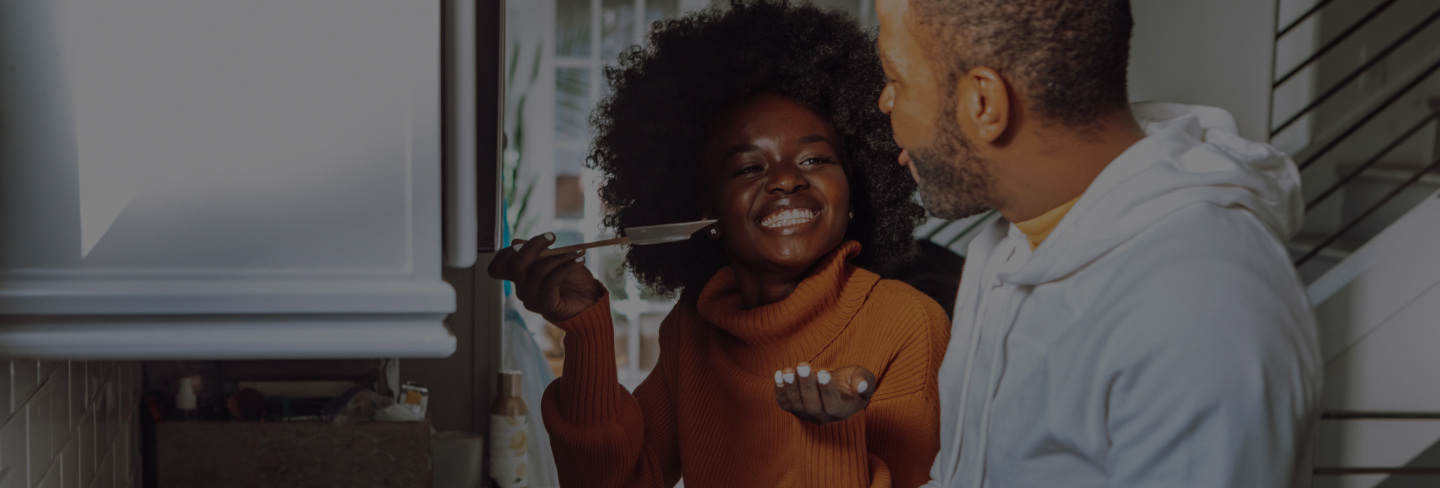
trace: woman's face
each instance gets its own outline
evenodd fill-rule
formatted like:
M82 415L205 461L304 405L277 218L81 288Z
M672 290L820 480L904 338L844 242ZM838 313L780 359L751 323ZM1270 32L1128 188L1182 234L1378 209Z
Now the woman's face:
M710 218L718 218L721 242L734 265L787 270L804 269L842 243L849 218L849 184L841 159L840 140L829 124L819 116L791 100L773 94L762 94L725 111L710 129L704 151L706 197L702 211Z

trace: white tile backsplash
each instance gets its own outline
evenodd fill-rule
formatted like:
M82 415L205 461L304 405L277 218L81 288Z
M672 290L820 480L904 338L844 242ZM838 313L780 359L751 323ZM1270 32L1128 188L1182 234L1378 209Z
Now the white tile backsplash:
M111 377L116 380L107 382L105 388L105 405L103 411L106 417L107 429L105 441L112 442L116 439L121 427L120 410L120 395L119 382L116 374Z
M52 386L48 383L41 386L32 398L25 405L29 418L27 425L29 445L29 482L32 486L37 485L50 465L54 457L52 442L54 415L51 396Z
M115 453L111 452L104 456L97 469L96 478L90 488L122 488L115 485L116 480L114 467Z
M66 361L40 360L42 361L36 361L38 374L37 377L37 383L44 383L56 369L68 362Z
M55 413L53 417L55 421L52 428L52 443L54 454L59 455L72 436L76 427L70 407L69 397L70 393L69 383L68 364L63 364L52 373L49 381L51 385L51 407Z
M9 488L28 488L28 468L29 470L27 427L28 422L26 411L23 407L15 413L11 414L4 425L0 427L0 469Z
M0 488L134 488L140 485L140 459L136 437L138 433L139 362L36 361L0 361L0 431Z
M81 487L89 487L93 481L96 464L93 416L88 411L83 413L76 437L79 443L78 473Z
M30 471L30 440L25 428L30 423L26 416L26 409L22 406L18 412L12 414L4 425L0 427L0 468L6 473L10 487L19 488L28 488Z
M70 409L72 417L77 419L81 417L87 406L87 399L86 386L87 384L85 362L71 362L69 369Z
M73 436L62 450L61 456L64 466L61 472L61 488L83 488L80 482L79 458L80 454L79 448L80 442L78 436Z
M31 397L38 383L38 364L34 361L10 361L12 393L11 402L11 412L20 410Z
M50 467L37 485L38 488L60 488L61 478L61 471L63 467L62 457L56 456L50 464Z
M0 361L0 419L7 418L13 411L13 406L11 401L12 387L13 384L11 367L8 361ZM3 479L0 479L0 488L5 488Z

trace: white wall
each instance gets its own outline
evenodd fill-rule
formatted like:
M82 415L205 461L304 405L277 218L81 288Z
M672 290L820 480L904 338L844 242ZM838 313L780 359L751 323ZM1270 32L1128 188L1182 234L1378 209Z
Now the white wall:
M1310 298L1315 305L1325 363L1323 410L1353 411L1430 412L1440 410L1440 392L1433 388L1435 371L1440 370L1440 358L1433 351L1440 338L1436 317L1440 315L1440 260L1434 259L1434 242L1440 238L1440 193L1436 193L1309 287ZM1382 421L1321 422L1316 443L1316 466L1403 466L1437 442L1440 426L1433 421ZM1315 486L1370 487L1384 478L1373 477L1340 477Z
M1216 106L1226 109L1235 116L1243 137L1266 142L1270 94L1276 2L1263 0L1131 0L1135 26L1131 46L1129 88L1131 101L1157 100Z

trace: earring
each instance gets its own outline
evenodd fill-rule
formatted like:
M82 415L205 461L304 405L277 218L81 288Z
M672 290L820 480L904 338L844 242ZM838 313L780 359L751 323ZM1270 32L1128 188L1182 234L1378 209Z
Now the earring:
M711 227L708 232L710 239L714 240L718 239L720 235L720 231L716 227Z
M849 219L853 220L854 216L854 212L852 211L850 211L849 214Z

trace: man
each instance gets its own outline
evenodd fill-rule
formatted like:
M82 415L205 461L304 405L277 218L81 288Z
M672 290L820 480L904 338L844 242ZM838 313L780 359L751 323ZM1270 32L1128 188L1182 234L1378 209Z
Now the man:
M1288 158L1266 145L1240 139L1230 115L1219 109L1166 104L1127 104L1126 75L1131 18L1126 0L877 0L880 52L890 81L879 99L903 151L899 159L919 182L923 203L933 215L954 220L994 208L1004 217L983 230L970 245L956 305L951 341L940 371L942 448L931 470L931 487L1266 487L1309 486L1309 448L1320 390L1321 366L1313 316L1282 244L1299 227L1302 214L1297 170Z

